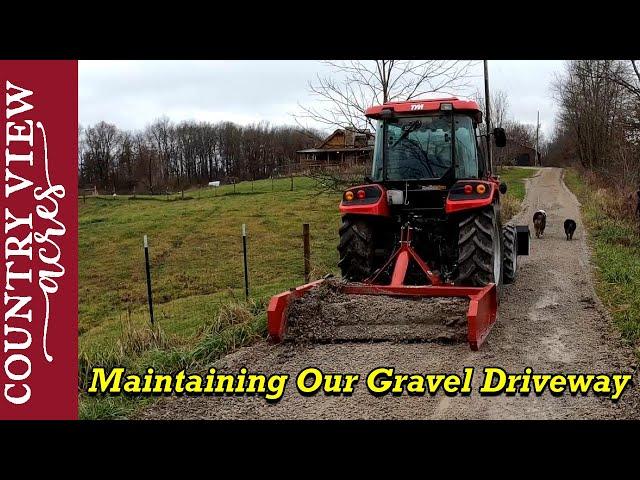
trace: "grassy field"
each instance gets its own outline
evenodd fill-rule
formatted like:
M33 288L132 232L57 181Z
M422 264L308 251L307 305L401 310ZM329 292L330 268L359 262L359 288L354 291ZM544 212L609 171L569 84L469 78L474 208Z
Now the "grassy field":
M524 199L526 193L525 184L525 180L533 175L537 172L537 169L531 168L500 167L498 172L499 177L508 185L508 193L512 196L521 201Z
M93 366L123 366L132 371L141 371L150 365L162 372L178 371L183 368L201 368L230 349L265 335L265 305L271 295L303 282L302 223L310 223L312 278L319 278L328 272L337 273L337 235L340 219L338 211L339 193L316 195L312 179L296 178L291 192L289 179L247 182L232 186L224 186L215 191L207 189L188 191L182 196L88 197L79 201L79 384L83 391L87 385L88 373ZM81 395L80 418L125 418L142 401L128 398L91 398ZM500 175L510 188L505 199L505 214L516 212L524 195L523 179L536 172L529 169L505 169ZM150 329L146 300L143 240L145 233L149 238L156 326ZM247 224L249 253L251 301L244 302L241 231L242 223Z
M596 288L598 295L610 312L624 339L636 347L636 353L640 356L640 292L640 231L631 218L621 215L619 205L614 205L615 192L603 194L603 191L587 183L575 170L567 169L565 175L565 183L575 193L582 205L583 220L589 230L589 241L592 248L596 272Z

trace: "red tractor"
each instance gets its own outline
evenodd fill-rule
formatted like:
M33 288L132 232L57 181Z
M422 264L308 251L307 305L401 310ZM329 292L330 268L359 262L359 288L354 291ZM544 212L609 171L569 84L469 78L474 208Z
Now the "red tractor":
M518 254L528 254L529 227L502 226L500 215L500 197L507 189L491 172L491 166L482 153L478 128L482 121L482 114L476 102L454 98L389 102L368 109L365 116L377 122L372 174L367 184L350 188L344 192L340 207L343 222L340 228L339 265L343 278L350 282L343 289L349 294L435 297L440 296L467 297L471 300L468 312L468 340L472 349L479 349L496 319L499 287L516 279ZM314 286L315 282L273 298L269 311L269 333L274 340L282 339L286 326L286 305L291 296L299 296ZM497 128L491 133L498 148L506 144L504 130Z

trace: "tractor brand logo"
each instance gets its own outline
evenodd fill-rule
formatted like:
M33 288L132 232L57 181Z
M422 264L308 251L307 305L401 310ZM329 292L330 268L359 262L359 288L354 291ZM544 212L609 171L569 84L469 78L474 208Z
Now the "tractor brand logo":
M424 108L424 104L420 103L422 104L412 104L410 108L410 110L423 110Z

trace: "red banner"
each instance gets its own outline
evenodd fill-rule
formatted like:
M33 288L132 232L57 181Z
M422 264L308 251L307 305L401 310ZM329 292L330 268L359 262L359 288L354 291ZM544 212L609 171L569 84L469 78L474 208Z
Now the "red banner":
M76 61L0 61L0 80L3 91L1 138L4 166L2 204L4 257L3 302L3 327L0 331L0 419L74 419L78 417L77 396L77 260L78 70Z

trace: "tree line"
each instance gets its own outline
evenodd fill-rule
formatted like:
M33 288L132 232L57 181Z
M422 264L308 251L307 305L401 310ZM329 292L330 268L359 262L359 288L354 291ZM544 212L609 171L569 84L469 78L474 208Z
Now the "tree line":
M549 145L549 158L554 165L577 165L598 176L599 180L622 191L640 189L640 72L638 61L602 60L577 60L566 62L564 70L555 80L552 87L559 109L555 133Z
M211 123L207 122L186 121L175 123L166 118L161 118L140 131L121 130L116 125L102 121L97 124L79 128L79 183L81 188L96 189L101 193L163 193L169 190L177 190L218 180L225 182L259 179L288 174L290 166L295 162L297 150L314 146L322 136L320 132L306 128L286 126L273 126L265 122L244 126L228 122Z

